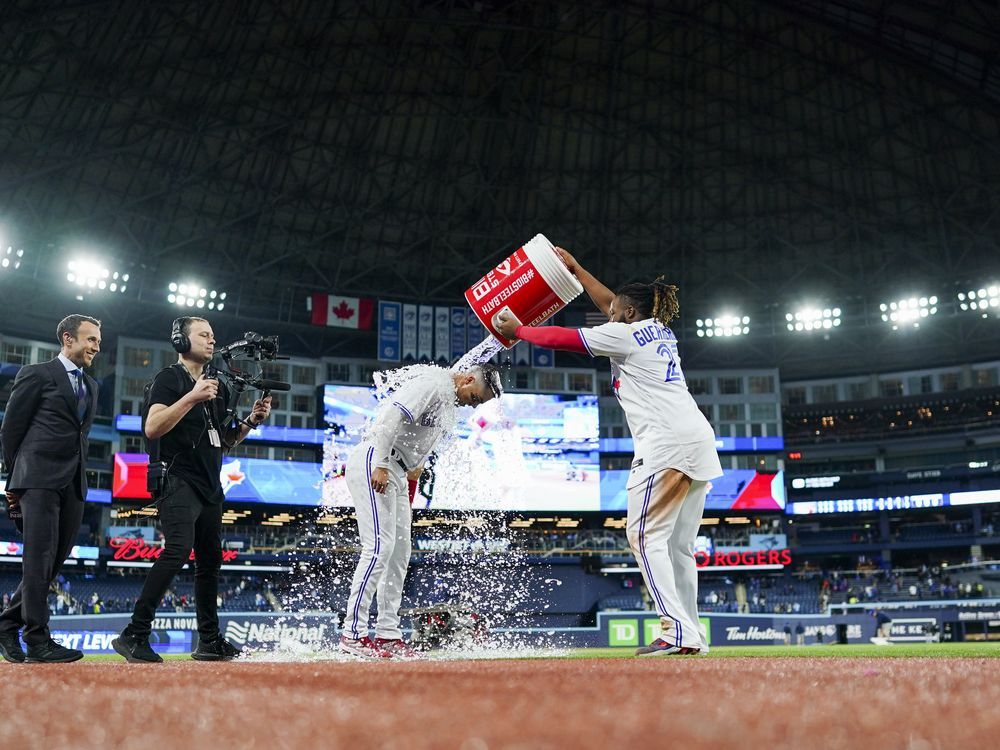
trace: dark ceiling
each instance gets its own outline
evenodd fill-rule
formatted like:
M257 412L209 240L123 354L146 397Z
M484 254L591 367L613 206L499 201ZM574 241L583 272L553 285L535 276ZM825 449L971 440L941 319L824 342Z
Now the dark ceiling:
M1000 9L995 2L863 2L859 0L616 2L381 2L138 0L41 4L25 0L3 4L0 70L0 221L8 243L26 249L23 268L0 276L5 330L43 329L69 303L64 265L73 254L88 249L133 276L128 296L87 301L129 334L159 333L172 313L164 298L168 281L192 277L232 295L223 328L279 328L301 354L373 352L372 337L306 328L305 297L315 291L459 304L464 288L538 231L564 246L608 284L665 273L680 286L687 358L694 366L779 365L788 376L909 367L1000 356L1000 319L959 314L954 293L1000 277ZM878 302L914 294L941 297L938 318L918 331L892 332L879 319ZM845 324L825 340L797 338L784 330L784 312L807 300L843 308ZM752 316L752 333L745 341L696 341L693 320L725 310Z

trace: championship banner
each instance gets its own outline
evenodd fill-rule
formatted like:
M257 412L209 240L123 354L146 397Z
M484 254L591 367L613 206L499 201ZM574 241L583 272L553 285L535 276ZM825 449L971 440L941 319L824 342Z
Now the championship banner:
M435 360L439 363L446 364L450 361L451 339L451 307L435 307L435 316L434 320L435 330Z
M427 362L433 361L434 357L434 336L435 332L434 321L434 306L420 305L418 315L418 336L417 357L418 361Z
M378 349L377 360L399 362L401 358L401 321L402 307L400 303L380 300L378 304Z
M466 353L467 349L467 340L466 336L467 318L472 316L468 316L466 308L460 307L451 307L451 343L450 360L456 360Z
M412 362L417 359L418 345L418 309L416 304L402 304L402 313L401 346L402 362Z
M307 300L307 308L312 314L311 321L313 325L348 328L366 330L371 328L374 315L374 307L373 300L365 298L347 297L323 294L312 294Z

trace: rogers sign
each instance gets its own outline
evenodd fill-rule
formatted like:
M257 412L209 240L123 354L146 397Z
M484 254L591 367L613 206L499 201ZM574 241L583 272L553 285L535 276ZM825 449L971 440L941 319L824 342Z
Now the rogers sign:
M733 568L765 566L789 566L793 560L789 549L773 549L741 552L720 552L710 553L703 551L696 551L694 555L698 568L704 568L708 567Z
M109 545L114 551L112 559L120 561L140 561L155 560L159 558L163 552L163 547L159 545L150 545L144 539L116 537L109 540ZM230 562L236 559L238 552L234 550L222 550L222 563ZM196 559L192 549L189 560Z

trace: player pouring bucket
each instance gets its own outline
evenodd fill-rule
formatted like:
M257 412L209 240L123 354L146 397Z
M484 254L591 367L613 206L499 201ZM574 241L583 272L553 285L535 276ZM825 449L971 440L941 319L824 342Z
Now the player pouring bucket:
M484 276L465 292L465 298L476 315L492 336L507 348L511 348L516 342L501 335L497 330L498 316L505 311L523 325L536 326L550 317L583 292L583 287L564 265L551 242L543 234L538 234Z

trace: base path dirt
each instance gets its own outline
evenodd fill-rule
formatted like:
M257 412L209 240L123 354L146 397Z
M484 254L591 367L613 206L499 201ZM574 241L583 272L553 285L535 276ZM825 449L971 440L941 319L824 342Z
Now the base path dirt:
M1000 659L857 659L664 657L653 659L560 659L378 663L322 661L296 663L256 662L213 664L179 661L147 666L111 662L62 665L1 665L6 697L0 731L5 747L191 749L264 748L454 748L461 750L512 748L813 748L934 750L955 747L996 747L1000 731Z

